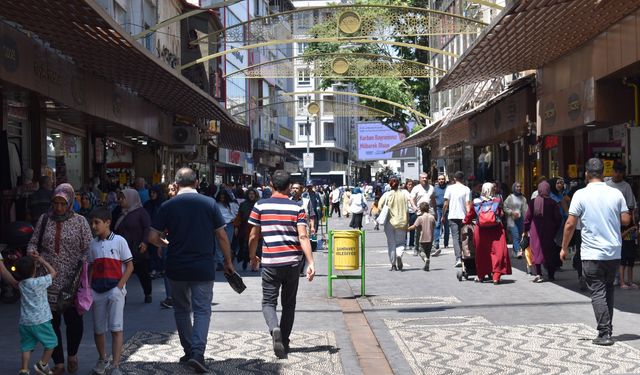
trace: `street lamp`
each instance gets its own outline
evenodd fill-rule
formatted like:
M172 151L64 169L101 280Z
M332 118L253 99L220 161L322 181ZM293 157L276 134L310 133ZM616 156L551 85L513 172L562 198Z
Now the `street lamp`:
M307 106L307 111L308 113L306 121L306 132L307 140L306 155L305 162L307 163L306 167L306 179L307 183L310 179L310 173L312 166L313 162L312 156L310 152L310 125L309 116L316 117L320 110L320 106L315 102L310 102Z

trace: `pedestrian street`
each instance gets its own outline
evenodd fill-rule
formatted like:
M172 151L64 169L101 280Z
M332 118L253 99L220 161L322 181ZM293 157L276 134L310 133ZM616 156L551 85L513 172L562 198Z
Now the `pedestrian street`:
M408 251L404 256L404 272L389 272L384 233L366 227L367 297L353 299L359 292L360 280L334 280L334 299L327 298L327 255L325 249L315 253L318 274L314 282L300 281L296 317L288 359L278 360L273 353L271 340L265 328L260 305L261 291L259 274L248 271L241 272L248 289L240 296L230 288L219 273L214 289L213 313L205 356L208 367L216 374L385 374L369 365L384 361L393 374L627 374L640 373L640 294L636 291L616 290L616 310L614 314L614 346L606 347L592 346L591 339L597 334L589 297L579 292L575 273L567 263L552 283L533 284L520 260L514 260L514 275L504 277L501 285L457 280L452 249L447 247L439 257L432 258L431 272L423 272L420 258ZM156 303L144 305L142 293L135 283L130 286L125 311L125 342L122 369L125 374L190 374L193 370L177 362L182 353L175 327L172 310L163 309ZM16 368L18 334L16 325L9 325L0 339L3 350L0 356L0 368ZM88 374L97 359L92 339L91 314L86 314L84 336L79 354L80 374ZM18 303L0 306L1 321L16 322L19 308ZM349 323L350 316L364 314L366 327L374 336L363 334L364 328ZM153 284L153 301L160 301L164 293L162 281L158 279ZM330 229L347 229L348 219L330 218ZM357 311L342 312L346 303L355 302Z

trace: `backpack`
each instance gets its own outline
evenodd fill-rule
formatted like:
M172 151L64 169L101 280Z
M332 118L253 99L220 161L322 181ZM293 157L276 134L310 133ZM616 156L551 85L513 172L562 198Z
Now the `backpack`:
M475 204L474 206L478 219L478 226L482 228L488 228L495 227L499 225L500 221L497 211L499 206L499 201L495 200L488 200L490 201L485 201Z

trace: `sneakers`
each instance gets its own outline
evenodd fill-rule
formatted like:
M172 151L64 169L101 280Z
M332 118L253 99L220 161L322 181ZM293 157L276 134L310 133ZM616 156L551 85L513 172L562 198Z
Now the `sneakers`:
M168 309L173 308L172 298L170 297L168 297L160 303L161 307L165 309Z
M112 367L109 372L109 375L123 375L122 371L117 367Z
M205 373L209 371L205 364L204 357L203 355L193 355L187 362L188 365L197 373Z
M543 279L540 275L536 275L533 280L534 283L542 283L544 280Z
M424 271L429 271L430 265L430 261L428 258L425 262L425 264L423 268Z
M109 364L109 360L103 360L99 359L96 364L92 370L94 374L102 375L106 373L107 368Z
M52 372L48 364L44 364L39 361L37 361L34 365L34 369L37 374L46 375L50 375L53 373Z
M287 356L284 344L283 345L282 335L281 331L279 327L275 327L271 333L272 335L273 347L276 357L280 359L284 359L288 357Z
M28 375L30 374L28 370L23 369L19 371L18 375Z
M400 256L396 257L397 269L401 271L403 269L403 265L402 258L403 257Z
M147 304L153 303L152 302L152 296L150 295L145 295L144 299L144 303Z
M462 267L462 263L461 260L457 260L454 266L454 268L460 268Z
M606 335L599 336L592 340L593 345L606 346L610 346L614 344L614 342L609 334L604 334Z
M441 254L441 250L438 248L436 248L435 252L432 253L432 256L439 256Z
M516 257L518 259L522 259L523 257L523 253L524 252L521 251L517 252Z
M183 355L183 356L179 358L179 363L185 363L189 361L190 357L190 355L188 354L187 354Z

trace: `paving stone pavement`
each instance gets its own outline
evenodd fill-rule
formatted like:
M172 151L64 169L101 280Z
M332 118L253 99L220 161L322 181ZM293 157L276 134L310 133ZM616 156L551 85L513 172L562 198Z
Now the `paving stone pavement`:
M595 321L588 295L578 292L575 272L565 265L565 271L557 274L555 283L533 284L523 270L522 261L514 260L514 273L501 285L457 281L452 248L445 249L440 257L433 258L430 272L422 271L421 259L408 252L404 255L405 271L389 273L384 232L367 228L367 296L357 300L379 343L391 367L395 374L522 374L571 373L597 374L640 373L640 291L616 290L616 309L614 317L614 333L617 343L609 348L594 347L589 341L595 334ZM214 287L214 301L207 356L213 374L363 374L338 298L347 298L359 293L359 280L334 280L334 299L326 298L327 276L326 252L316 252L317 278L311 283L301 279L292 344L293 352L287 360L277 360L273 353L261 310L261 287L258 273L242 272L248 288L242 295L235 294L220 275ZM165 295L162 280L154 280L153 304L144 304L140 286L135 277L129 282L125 319L125 360L122 368L129 374L192 373L175 362L182 354L176 336L172 310L161 310L159 303ZM0 321L6 322L0 338L0 374L16 373L19 366L18 305L0 305ZM79 353L81 374L88 374L97 358L93 342L91 315L85 316L85 334ZM330 222L331 229L346 229L349 220L333 218ZM41 353L38 348L33 357Z

